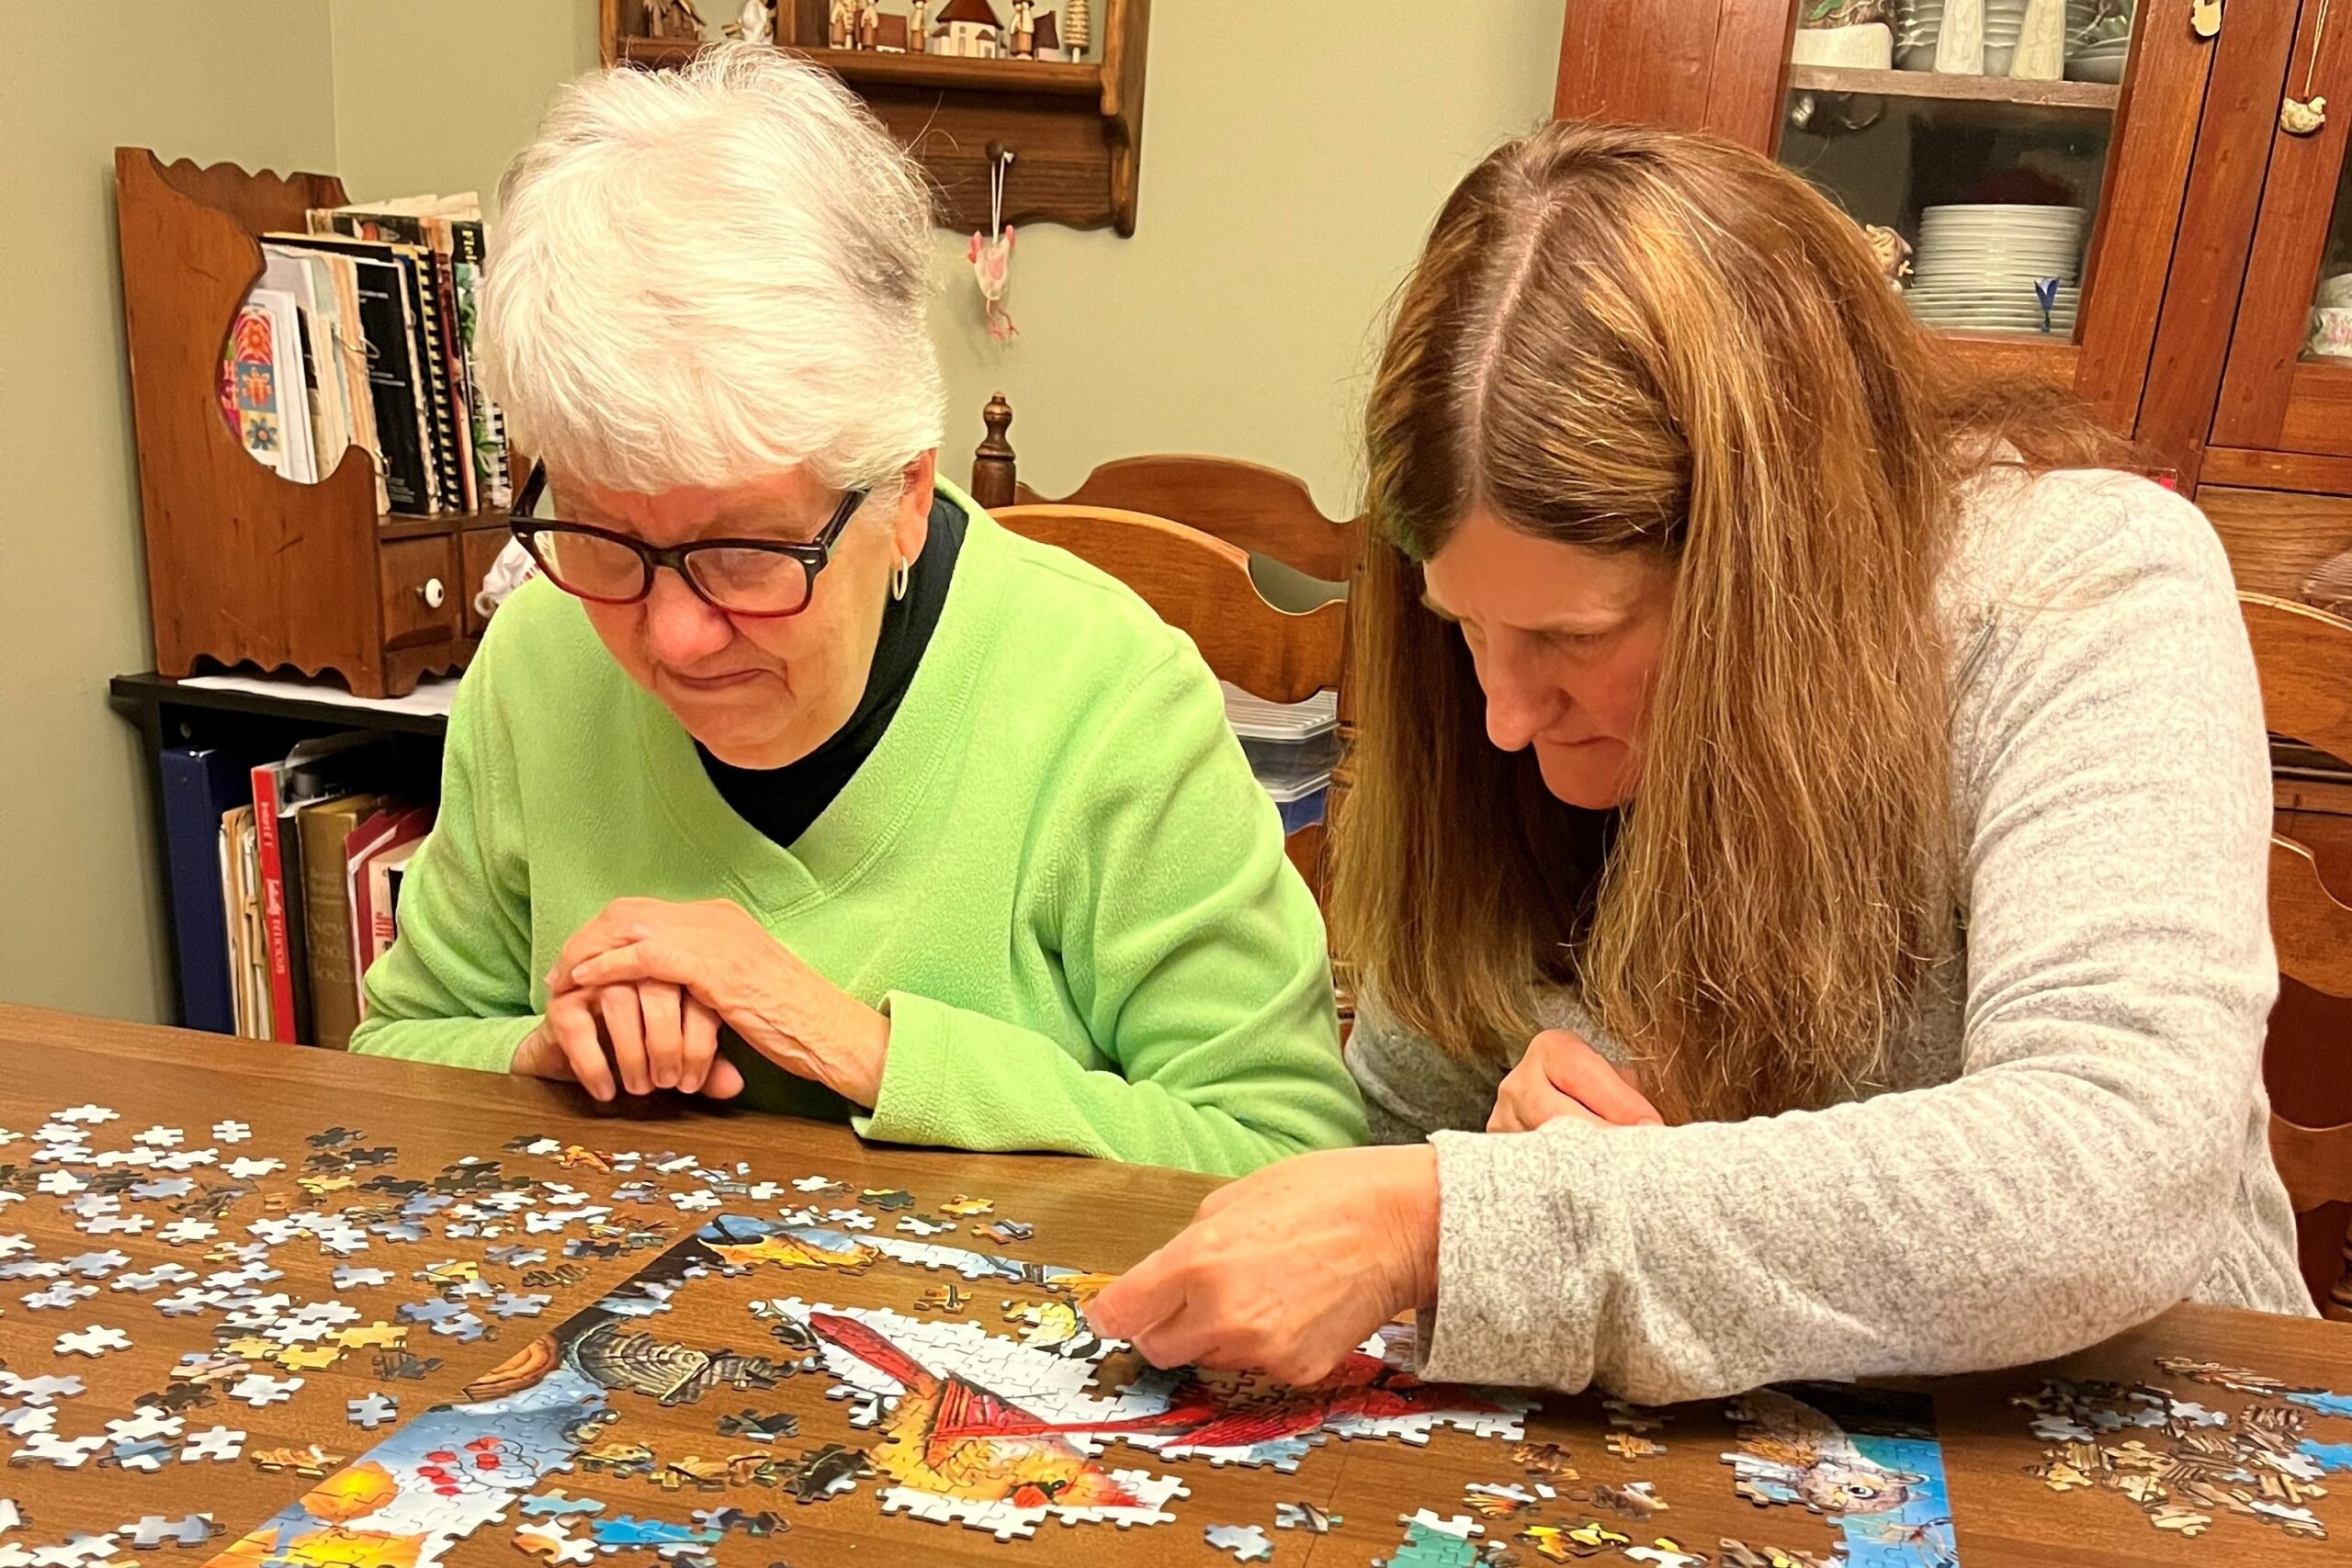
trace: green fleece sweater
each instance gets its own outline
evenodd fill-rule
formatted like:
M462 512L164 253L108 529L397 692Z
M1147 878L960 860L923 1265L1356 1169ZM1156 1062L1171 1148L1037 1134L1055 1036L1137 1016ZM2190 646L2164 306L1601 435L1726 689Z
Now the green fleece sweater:
M616 897L736 900L797 956L892 1021L878 1103L853 1124L876 1140L989 1150L1051 1150L1237 1174L1291 1153L1364 1140L1363 1104L1340 1058L1323 930L1311 897L1283 854L1280 822L1226 724L1218 686L1192 646L1120 584L1068 555L1006 532L958 494L972 518L943 615L888 734L840 795L789 851L764 838L723 803L677 720L614 664L575 601L537 581L501 608L460 689L448 729L440 816L403 885L398 943L370 970L353 1050L503 1072L548 999L544 978L569 936Z

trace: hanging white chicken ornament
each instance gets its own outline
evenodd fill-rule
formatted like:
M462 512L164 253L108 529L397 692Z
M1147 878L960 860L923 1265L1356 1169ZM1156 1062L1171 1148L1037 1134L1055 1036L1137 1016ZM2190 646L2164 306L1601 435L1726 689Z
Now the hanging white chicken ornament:
M1015 239L1014 230L1002 222L1004 178L1014 154L1004 151L992 164L989 175L991 210L989 234L973 233L967 253L984 304L985 317L991 336L1000 342L1007 341L1019 331L1001 303L1007 288Z

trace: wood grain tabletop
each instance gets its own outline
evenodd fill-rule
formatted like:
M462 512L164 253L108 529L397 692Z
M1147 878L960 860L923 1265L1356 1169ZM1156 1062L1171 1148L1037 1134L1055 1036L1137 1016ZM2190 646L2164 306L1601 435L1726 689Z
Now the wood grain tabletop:
M844 1128L661 1101L605 1111L568 1087L6 1007L0 1011L0 1568L141 1564L395 1568L517 1562L827 1566L912 1562L1446 1566L1639 1562L1657 1568L1901 1565L2324 1564L2352 1556L2352 1326L2186 1305L2067 1361L1872 1392L1813 1389L1644 1412L1577 1397L1429 1388L1373 1359L1348 1387L1297 1392L1160 1373L1082 1335L1090 1282L1129 1266L1182 1226L1212 1182L1182 1172L1064 1158L925 1152L864 1145Z

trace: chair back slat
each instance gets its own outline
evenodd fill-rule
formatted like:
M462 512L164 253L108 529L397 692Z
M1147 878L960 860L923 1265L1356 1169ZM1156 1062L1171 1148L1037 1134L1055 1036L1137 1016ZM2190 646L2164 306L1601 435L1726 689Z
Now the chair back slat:
M1002 525L1027 537L1067 550L1129 586L1164 620L1190 637L1215 674L1253 695L1276 703L1297 703L1338 683L1344 646L1345 604L1333 601L1303 615L1285 612L1266 602L1251 580L1248 554L1240 547L1161 516L1098 506L1057 503L1004 507L993 514Z
M1101 465L1069 496L1049 500L1023 484L1015 491L1019 503L1092 506L1143 513L1177 522L1223 540L1249 553L1267 556L1311 578L1344 582L1352 575L1365 530L1361 520L1335 521L1320 512L1306 484L1295 476L1261 465L1210 456L1170 454L1131 457Z

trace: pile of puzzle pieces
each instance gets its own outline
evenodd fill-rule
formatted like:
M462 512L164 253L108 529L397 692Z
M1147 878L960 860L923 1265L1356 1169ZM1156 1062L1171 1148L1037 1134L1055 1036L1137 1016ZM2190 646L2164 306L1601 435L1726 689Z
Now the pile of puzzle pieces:
M2234 1516L2302 1539L2325 1540L2329 1529L2317 1506L2329 1495L2328 1473L2352 1471L2352 1441L2328 1441L2306 1430L2313 1417L2341 1417L2340 1434L2352 1438L2352 1397L2313 1388L2298 1388L2252 1371L2169 1356L2157 1363L2168 1374L2254 1398L2236 1416L2154 1384L2051 1380L2011 1401L2030 1412L2030 1430L2049 1447L2030 1472L2058 1492L2098 1490L2122 1496L2139 1508L2155 1528L2192 1539L2205 1534L2220 1518Z

